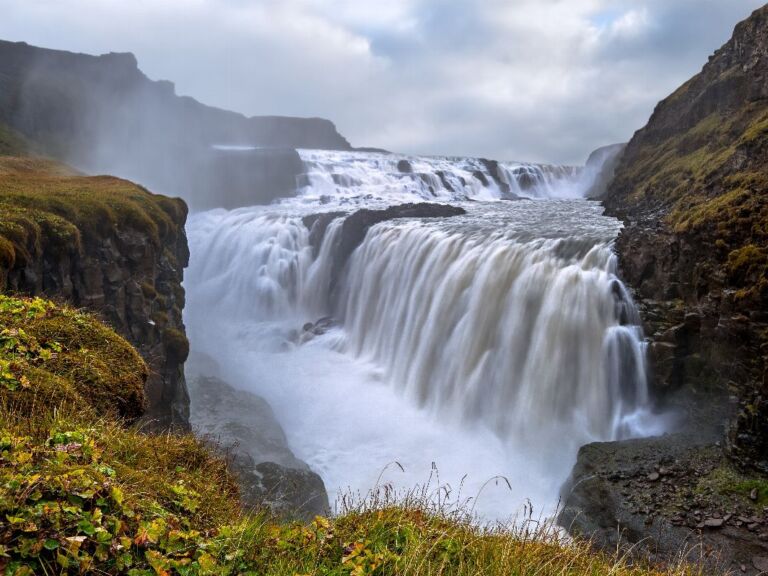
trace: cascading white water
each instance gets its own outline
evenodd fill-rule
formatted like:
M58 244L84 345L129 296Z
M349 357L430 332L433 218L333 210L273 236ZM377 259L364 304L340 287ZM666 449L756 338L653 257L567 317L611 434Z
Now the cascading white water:
M329 294L335 247L342 230L342 218L330 223L315 257L301 216L318 210L303 199L288 205L193 214L188 225L192 258L187 278L188 302L186 319L193 350L217 358L226 380L264 396L272 404L296 453L322 475L332 496L349 487L363 492L372 487L382 469L394 459L404 465L406 474L387 472L384 479L404 488L426 480L435 461L444 480L456 487L464 476L465 495L475 495L489 478L500 473L509 479L514 492L486 486L476 511L491 519L508 517L529 497L540 507L556 504L558 486L567 476L579 446L586 442L656 432L645 410L648 402L642 338L632 301L616 277L610 245L621 223L603 216L597 204L571 200L503 203L467 203L468 215L440 220L399 220L375 225L351 258L333 296ZM340 326L305 343L300 327L325 315L335 316Z
M306 172L299 184L299 196L305 200L330 202L370 200L384 198L393 203L429 200L435 201L492 200L517 197L538 198L580 197L585 184L581 181L581 168L524 163L500 162L469 158L433 157L416 157L379 153L299 150Z
M466 420L482 422L504 437L537 438L552 430L577 429L586 437L605 440L632 433L624 419L647 401L647 387L641 363L630 357L631 370L625 366L625 341L635 342L638 336L620 325L614 291L614 257L608 245L600 244L573 258L559 256L569 239L518 242L499 232L490 235L446 233L421 222L404 224L381 224L369 232L363 245L353 255L345 286L344 325L349 335L349 349L358 356L366 356L385 367L389 379L407 391L417 403L458 414ZM606 371L606 355L611 369Z

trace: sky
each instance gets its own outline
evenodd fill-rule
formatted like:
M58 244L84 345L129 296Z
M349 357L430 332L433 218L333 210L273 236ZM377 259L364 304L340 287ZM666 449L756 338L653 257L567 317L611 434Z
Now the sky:
M331 119L353 145L381 147L401 153L490 157L494 159L580 164L595 147L628 140L647 120L655 104L700 69L709 56L730 37L735 24L764 2L755 0L51 0L0 0L0 39L86 53L133 52L149 78L172 80L179 94L192 96L204 103L252 115L318 116Z

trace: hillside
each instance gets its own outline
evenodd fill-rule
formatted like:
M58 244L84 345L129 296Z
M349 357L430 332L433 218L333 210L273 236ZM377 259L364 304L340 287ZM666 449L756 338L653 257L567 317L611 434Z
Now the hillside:
M134 55L113 53L97 56L39 48L22 43L0 42L0 122L38 144L42 152L91 173L108 173L132 179L150 187L180 196L203 207L250 204L269 201L272 194L293 192L301 164L292 148L314 148L347 150L351 147L330 121L322 119L268 116L250 117L204 105L189 97L177 96L172 82L150 80L141 71ZM213 149L214 145L251 146L257 150L226 155Z
M568 509L562 521L610 548L615 548L619 534L642 550L674 556L683 543L702 542L702 548L749 573L762 573L768 563L765 505L768 467L768 133L768 5L737 25L731 39L711 57L702 70L657 106L647 125L637 132L626 147L603 199L608 213L626 222L616 245L622 277L633 287L649 339L649 358L659 407L675 417L678 433L658 439L620 443L596 444L583 448L571 482L565 491Z
M643 298L680 304L680 312L699 315L701 326L699 357L708 362L715 376L707 383L740 396L742 412L731 431L733 455L768 472L768 406L763 406L763 387L768 384L766 327L768 304L768 5L737 26L732 39L713 55L700 73L659 104L646 127L638 131L627 147L604 201L609 212L630 222L617 244L624 274ZM702 387L696 372L678 370L666 385Z

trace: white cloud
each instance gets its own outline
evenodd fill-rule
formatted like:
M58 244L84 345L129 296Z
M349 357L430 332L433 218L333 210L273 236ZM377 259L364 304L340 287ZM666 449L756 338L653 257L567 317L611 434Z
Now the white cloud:
M595 146L626 139L644 123L656 102L698 70L710 53L729 37L734 24L759 5L761 0L389 0L47 0L0 0L0 38L83 52L134 51L148 76L176 81L178 91L208 103L252 114L278 114L329 117L355 145L375 145L408 152L461 154L565 162L579 162Z

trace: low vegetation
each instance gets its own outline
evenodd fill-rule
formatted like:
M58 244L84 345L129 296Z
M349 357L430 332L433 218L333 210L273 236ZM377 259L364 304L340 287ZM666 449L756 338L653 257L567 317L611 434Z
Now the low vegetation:
M30 147L26 140L14 131L0 122L0 156L21 155L28 153Z
M182 222L186 206L182 201L152 194L141 187L122 179L106 176L87 177L54 160L32 157L3 156L0 152L0 212L4 215L0 222L0 269L9 269L37 259L41 255L78 254L84 242L96 242L117 232L135 231L146 235L155 246L159 247L166 236L178 234L176 222Z
M138 403L147 369L126 343L90 315L43 300L1 296L0 301L0 345L2 364L0 415L0 568L7 575L70 573L150 574L381 575L397 574L612 575L691 574L688 568L665 570L630 565L602 553L594 553L586 543L563 540L557 531L533 522L520 529L479 527L461 507L443 507L422 497L392 498L386 488L364 502L343 501L341 514L332 518L317 517L310 524L282 523L265 514L244 514L239 508L236 488L224 463L193 437L181 435L147 435L127 424L125 406ZM57 385L64 391L57 397L51 390Z
M768 156L768 115L763 104L757 102L746 105L736 112L714 112L700 120L686 131L656 140L637 151L632 165L621 174L618 184L631 192L627 199L629 205L644 206L652 213L659 211L666 214L664 222L676 234L696 238L705 255L714 262L714 268L725 285L739 289L739 299L751 299L753 303L768 302L768 259L764 248L768 245L768 178L765 161ZM685 97L686 85L677 92L671 99Z

